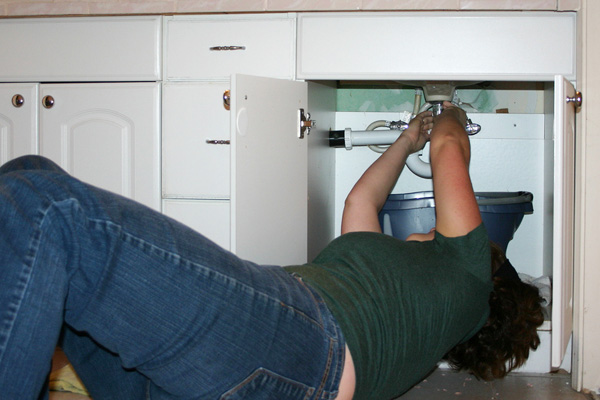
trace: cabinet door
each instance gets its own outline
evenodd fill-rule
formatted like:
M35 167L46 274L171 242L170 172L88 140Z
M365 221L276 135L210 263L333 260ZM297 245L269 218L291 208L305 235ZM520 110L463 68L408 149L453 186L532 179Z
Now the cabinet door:
M232 145L232 192L231 196L232 250L242 257L259 263L280 265L304 263L307 257L307 141L298 137L299 108L307 108L307 83L237 75L232 78L231 105Z
M567 103L567 98L575 96L575 88L563 77L558 75L555 79L554 122L554 194L553 265L552 328L552 368L559 368L569 341L573 326L573 285L574 229L574 194L575 170L574 166L575 114L575 107Z
M134 199L155 209L160 210L159 99L159 83L109 83L105 84L55 84L41 85L40 94L42 106L40 110L40 152L57 163L68 172L89 183Z
M37 154L38 142L37 138L38 116L38 104L37 100L38 90L38 84L25 83L23 84L0 84L0 165L14 158L28 154Z

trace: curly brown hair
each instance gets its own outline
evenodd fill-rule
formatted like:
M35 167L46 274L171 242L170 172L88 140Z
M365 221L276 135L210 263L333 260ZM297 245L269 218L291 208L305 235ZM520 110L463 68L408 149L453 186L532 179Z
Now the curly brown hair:
M444 358L457 370L470 370L476 377L486 380L490 380L503 377L512 370L524 364L529 356L530 349L536 350L540 342L537 329L544 321L538 288L515 279L497 278L493 278L494 288L489 297L490 314L486 323L472 338L454 347ZM498 270L497 263L506 259L492 246L492 271Z

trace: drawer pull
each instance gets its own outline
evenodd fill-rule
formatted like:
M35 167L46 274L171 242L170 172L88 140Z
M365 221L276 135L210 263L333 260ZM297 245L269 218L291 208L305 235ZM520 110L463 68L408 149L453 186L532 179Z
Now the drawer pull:
M231 51L240 50L244 50L247 48L244 46L215 46L208 49L211 51Z
M228 145L230 144L230 140L206 140L207 145L208 144L219 145Z

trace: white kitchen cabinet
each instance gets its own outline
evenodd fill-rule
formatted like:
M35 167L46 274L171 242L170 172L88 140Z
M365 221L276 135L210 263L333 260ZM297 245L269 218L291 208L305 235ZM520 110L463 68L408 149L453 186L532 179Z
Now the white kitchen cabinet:
M365 164L363 155L328 148L328 129L343 129L335 125L335 85L313 82L309 84L243 76L236 76L232 82L231 137L231 249L244 257L261 262L276 260L280 264L293 263L289 251L299 251L298 259L306 258L305 248L311 258L330 242L340 231L331 227L343 205L339 181L355 181L364 169L349 164ZM561 366L572 330L572 303L573 239L572 224L574 188L574 107L569 103L575 94L573 86L563 76L557 76L553 82L547 82L544 97L549 99L544 114L525 116L505 114L481 116L482 122L501 126L498 137L477 137L472 138L473 156L471 166L474 182L489 184L482 191L500 190L498 184L511 179L517 184L525 182L525 187L510 187L506 190L533 190L536 202L534 215L525 217L521 236L533 254L532 261L541 274L554 277L552 318L543 325L539 334L543 343L522 372L546 372ZM298 126L297 106L311 111L317 125L306 138L295 141L291 139ZM517 168L510 168L504 178L492 156L502 150L497 161ZM295 238L299 227L309 226L307 243ZM412 191L430 190L430 180L420 179ZM200 232L212 229L213 218L202 216L206 225L195 225ZM279 254L266 254L273 245L284 246L294 244ZM265 128L272 124L277 128L271 133ZM513 151L500 149L507 146L518 146ZM518 157L531 157L523 162L515 162ZM301 210L306 203L309 207L307 215ZM307 167L308 177L301 172ZM304 154L307 145L311 152ZM357 174L348 179L353 170ZM350 190L342 187L342 193Z
M162 143L163 209L165 213L193 227L211 239L240 256L263 264L288 264L306 262L306 140L300 139L280 119L289 116L289 101L296 106L292 116L296 119L299 108L306 104L306 90L291 97L270 97L270 89L263 85L295 86L299 82L293 82L295 63L295 17L288 14L263 15L191 16L165 17ZM235 74L245 74L284 78L279 81L263 81L256 77ZM267 110L255 111L255 104L269 104ZM227 91L230 106L224 105L224 95Z
M160 89L162 16L135 16L128 17L49 18L9 19L0 21L0 50L3 55L0 66L0 90L0 157L2 162L26 154L41 154L50 158L75 176L98 186L135 199L160 211Z
M538 230L533 249L540 254L538 262L554 278L554 304L552 321L544 325L543 337L551 336L553 348L539 357L558 367L571 331L573 239L573 108L564 106L565 96L572 96L573 88L556 74L576 82L576 18L574 13L534 12L393 12L379 13L323 13L197 16L12 19L0 22L1 40L0 89L0 161L35 152L47 155L76 176L136 199L186 223L242 257L262 263L284 264L301 263L311 258L335 236L343 182L354 180L353 172L365 158L327 148L327 130L344 128L336 111L336 81L396 81L433 80L542 82L557 98L542 118L542 149L529 143L506 153L542 159L534 169L541 174L542 193L535 193ZM310 112L317 125L307 137L298 138L298 109ZM474 170L495 185L497 171ZM507 148L504 141L480 145L491 150ZM223 106L223 93L229 89L230 110ZM15 94L23 95L23 106L12 105ZM43 107L47 94L55 99L52 108ZM277 80L244 76L239 73L281 78ZM293 78L312 81L307 87ZM495 153L484 161L498 160Z
M544 114L534 118L539 127L535 138L498 138L476 142L477 136L473 140L473 157L471 168L473 179L490 186L484 190L504 191L518 182L533 182L534 200L534 226L530 226L526 215L521 234L512 246L528 253L535 266L531 268L541 275L549 275L553 280L553 298L552 319L544 324L540 333L544 342L535 357L538 364L529 368L530 372L543 372L560 367L572 330L573 224L574 174L574 126L573 107L567 104L566 96L573 97L574 88L567 80L576 81L575 48L576 28L575 13L402 13L300 14L298 18L298 43L297 78L320 82L326 80L361 82L388 80L391 88L399 82L449 80L471 83L482 81L546 82L545 98L555 99L546 105ZM310 171L309 192L319 191L319 204L309 204L309 215L320 213L320 219L327 220L326 213L332 213L337 228L344 198L353 183L376 156L366 150L337 150L335 155L314 156L309 165L335 165L335 176ZM400 188L403 192L431 190L430 184L418 177L414 186ZM328 242L327 234L318 240L309 240L311 257ZM514 128L523 131L522 125L531 119L516 117L504 134ZM492 124L501 126L513 117L489 115ZM320 118L316 118L316 135L321 136L323 127ZM323 205L328 206L333 195L335 206L323 213ZM313 97L309 92L309 110L314 116ZM325 195L321 192L328 186L337 188ZM313 235L317 224L313 223L308 235ZM334 129L342 130L350 126L337 125ZM528 190L528 187L519 187L514 190ZM311 138L318 143L323 138ZM316 147L311 146L309 157ZM505 177L514 174L512 181ZM352 128L366 129L366 125Z
M163 168L164 180L163 207L165 213L193 227L213 240L241 257L265 264L292 264L305 262L307 234L307 186L307 141L298 136L298 109L306 107L306 84L289 80L277 80L235 74L227 85L208 83L165 84L163 110ZM231 110L224 110L222 91L226 87L230 88ZM201 98L208 104L204 110L197 109L201 104L193 100ZM283 98L272 94L283 90L287 93Z
M14 158L28 154L37 154L38 150L38 86L37 84L27 83L12 83L8 84L0 84L0 165Z
M539 273L555 278L553 319L544 324L541 334L544 342L535 358L542 361L532 370L539 372L560 366L570 334L573 225L573 119L564 95L573 91L570 81L576 81L576 19L574 13L531 12L523 13L465 13L427 12L423 13L306 13L298 15L296 78L313 81L307 91L308 109L317 125L308 137L308 199L308 214L299 214L309 228L307 243L296 242L311 259L337 234L338 216L343 205L339 182L354 181L358 176L350 176L363 161L359 155L342 157L338 151L327 148L327 130L346 128L336 125L336 81L366 82L388 80L392 83L423 80L535 82L547 86L545 98L557 97L547 105L543 114L532 119L517 117L510 125L534 122L538 127L533 139L514 138L515 144L500 137L476 145L493 154L477 155L484 162L503 161L505 156L540 157L514 165L532 166L532 170L512 168L513 172L528 175L523 181L535 181L535 227L522 226L521 231L537 233L532 248ZM254 164L273 157L279 147L266 154L258 151L270 148L270 139L284 132L282 127L257 144L247 142L244 133L266 128L282 110L240 107L242 89L231 88L230 134L216 127L223 124L221 91L225 86L213 90L192 81L217 81L229 84L228 74L238 72L255 73L255 67L264 72L268 68L229 61L226 68L217 61L208 63L216 65L224 72L203 70L200 61L193 61L191 69L183 62L186 49L194 48L193 24L186 20L175 30L177 20L173 18L173 27L166 25L165 74L165 93L180 91L188 106L182 107L180 127L164 129L163 149L167 162L163 167L165 193L163 202L212 201L230 201L229 224L230 248L244 257L267 262L276 242L271 242L267 233L297 228L281 216L270 225L265 223L264 210L280 213L287 203L280 201L271 202L272 195L281 191L277 184L262 188L255 186L263 177L261 170L248 168ZM212 192L209 186L184 186L195 171L213 171L211 165L219 165L217 174L221 183L223 163L193 161L194 148L209 139L209 132L218 141L230 140L229 196L221 189ZM214 91L214 123L207 123L194 106L202 95ZM295 99L262 81L263 89L252 89L250 98ZM506 190L497 186L498 168L485 172L485 165L479 165L473 173L494 187L488 190ZM236 58L237 39L219 43L233 53L205 53L205 61L217 56ZM174 133L187 125L216 128L197 137ZM182 154L195 167L182 173L179 183L174 176L180 174L174 166L179 162L177 154ZM281 172L304 188L304 176ZM255 187L253 197L245 200L240 183L247 189ZM279 165L299 162L290 160L271 163L269 168L277 169ZM175 42L188 43L175 52L169 52ZM492 152L515 145L500 156ZM237 17L231 19L232 32L236 30ZM227 145L212 145L224 153ZM240 152L251 149L247 160ZM247 226L240 224L246 216L250 216ZM280 263L289 264L291 259L283 257ZM297 213L296 208L288 208L289 213ZM297 109L294 99L289 106ZM197 60L193 52L188 59ZM195 224L201 232L203 224ZM300 219L292 223L303 225Z
M160 107L160 85L155 82L142 83L40 84L40 154L53 160L68 172L85 181L135 200L160 211Z
M160 98L159 83L146 83L74 84L70 83L60 84L20 83L0 85L0 97L5 100L0 112L0 155L2 163L22 155L31 154L40 154L53 160L68 172L81 179L103 188L137 200L150 207L160 210L160 159L159 114Z
M223 105L223 93L230 89L230 82L169 82L163 84L162 117L162 183L163 212L197 230L226 249L231 249L230 174L230 112Z

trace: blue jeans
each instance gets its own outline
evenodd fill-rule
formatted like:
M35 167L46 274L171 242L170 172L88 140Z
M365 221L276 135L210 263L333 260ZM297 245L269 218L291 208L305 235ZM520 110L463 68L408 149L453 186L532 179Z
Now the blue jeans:
M61 337L63 347L95 399L335 399L344 363L345 342L339 327L321 298L298 278L275 266L262 266L240 259L188 228L137 203L78 181L44 158L29 156L12 161L0 168L0 397L14 399L36 399L43 390L54 348Z

